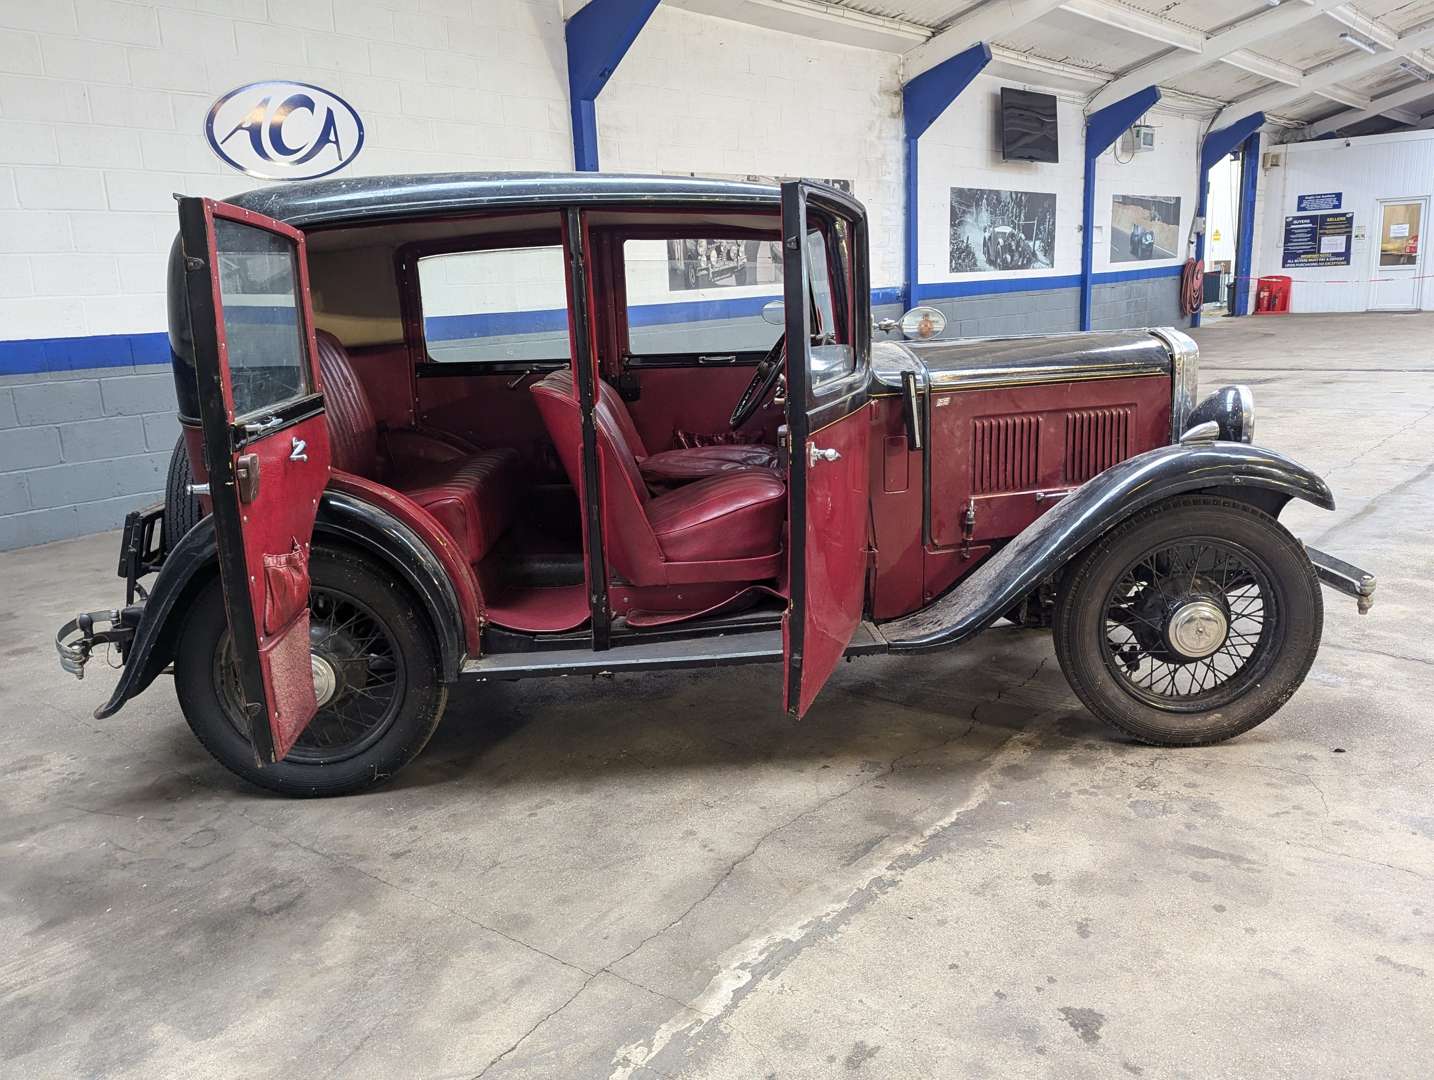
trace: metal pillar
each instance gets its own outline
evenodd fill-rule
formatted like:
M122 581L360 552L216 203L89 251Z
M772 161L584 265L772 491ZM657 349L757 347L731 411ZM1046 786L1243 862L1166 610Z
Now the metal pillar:
M905 201L904 274L902 290L902 306L905 311L915 304L918 275L918 189L919 169L918 146L920 137L992 59L989 46L982 41L913 78L903 86L903 114L905 138Z
M1090 115L1085 124L1081 270L1080 275L1080 330L1091 329L1093 258L1093 228L1097 159L1118 137L1160 100L1160 90L1152 85Z
M1252 134L1258 132L1266 120L1263 112L1255 112L1226 127L1209 132L1203 140L1201 146L1196 216L1204 222L1208 211L1209 173L1216 163L1232 152ZM1195 258L1203 264L1205 253L1208 221L1196 235ZM1201 318L1198 308L1191 318L1191 327L1199 327Z
M591 0L588 4L567 20L565 31L575 169L596 172L599 168L595 100L657 6L660 0Z
M1235 268L1236 282L1236 299L1234 315L1248 315L1251 280L1257 185L1259 173L1261 136L1256 130L1244 140L1241 151L1241 175Z

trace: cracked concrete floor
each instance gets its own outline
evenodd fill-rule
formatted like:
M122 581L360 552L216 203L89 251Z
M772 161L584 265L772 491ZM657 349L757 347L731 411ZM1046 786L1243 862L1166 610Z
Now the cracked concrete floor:
M1286 516L1297 532L1376 570L1382 589L1372 616L1327 593L1326 644L1304 688L1265 726L1224 747L1176 752L1133 746L1096 725L1074 702L1043 635L996 631L958 653L844 665L805 723L781 719L776 672L767 669L500 686L459 694L431 747L393 786L362 798L290 803L244 787L203 755L163 682L108 723L88 718L114 678L101 665L81 684L57 671L48 635L78 608L113 602L114 536L0 554L0 709L5 731L0 788L0 1076L371 1077L1428 1077L1434 1056L1434 566L1434 316L1226 320L1201 331L1206 387L1241 378L1256 387L1260 438L1327 474L1341 502L1334 515L1297 505Z

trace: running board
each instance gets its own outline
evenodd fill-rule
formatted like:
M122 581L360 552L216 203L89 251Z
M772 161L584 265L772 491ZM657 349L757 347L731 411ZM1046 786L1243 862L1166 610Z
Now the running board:
M1305 550L1313 565L1319 580L1322 584L1356 599L1359 613L1366 614L1371 608L1376 585L1375 575L1318 549L1305 545Z
M783 661L782 635L780 629L623 645L599 652L586 648L556 649L492 654L463 662L461 677L479 680L512 679L549 676L600 675L668 669L688 669ZM887 642L875 625L864 620L857 628L845 654L849 657L887 652Z

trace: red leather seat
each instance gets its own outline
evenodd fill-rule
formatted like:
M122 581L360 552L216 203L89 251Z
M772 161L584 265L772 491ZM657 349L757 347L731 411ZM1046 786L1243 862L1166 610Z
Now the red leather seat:
M478 563L511 524L518 495L521 459L513 449L479 450L448 434L410 429L380 430L369 398L342 343L327 331L316 332L333 468L393 487L428 510L442 524L470 563Z
M682 484L733 471L754 468L776 469L778 452L773 447L757 444L725 444L685 448L649 453L621 396L609 383L599 380L599 396L632 452L642 475L649 484L664 486Z
M595 412L604 512L604 532L609 560L626 581L637 586L726 581L758 581L777 576L782 554L782 532L787 510L785 485L775 471L767 468L724 470L661 495L652 496L629 439L630 417L612 407L606 395L600 395ZM581 490L581 412L570 371L565 370L549 375L531 388L540 412L571 480Z

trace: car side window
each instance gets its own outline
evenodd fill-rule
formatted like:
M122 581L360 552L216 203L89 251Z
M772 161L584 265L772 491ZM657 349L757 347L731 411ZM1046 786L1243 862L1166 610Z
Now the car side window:
M559 245L454 252L420 257L417 264L423 334L429 361L491 363L537 361L567 361L570 353L569 327L563 251Z
M220 217L214 224L224 331L235 418L269 409L310 392L307 353L299 294L296 250L292 241L267 231Z
M808 251L811 294L818 324L812 327L812 341L809 351L810 385L815 392L850 375L855 369L855 355L847 322L844 281L845 267L849 265L844 240L847 232L839 221L830 241L836 255L835 266L829 255L829 239L817 228L808 232Z
M627 239L622 243L629 352L635 356L767 352L782 331L762 318L762 306L782 297L782 264L780 240L745 237L710 238Z

